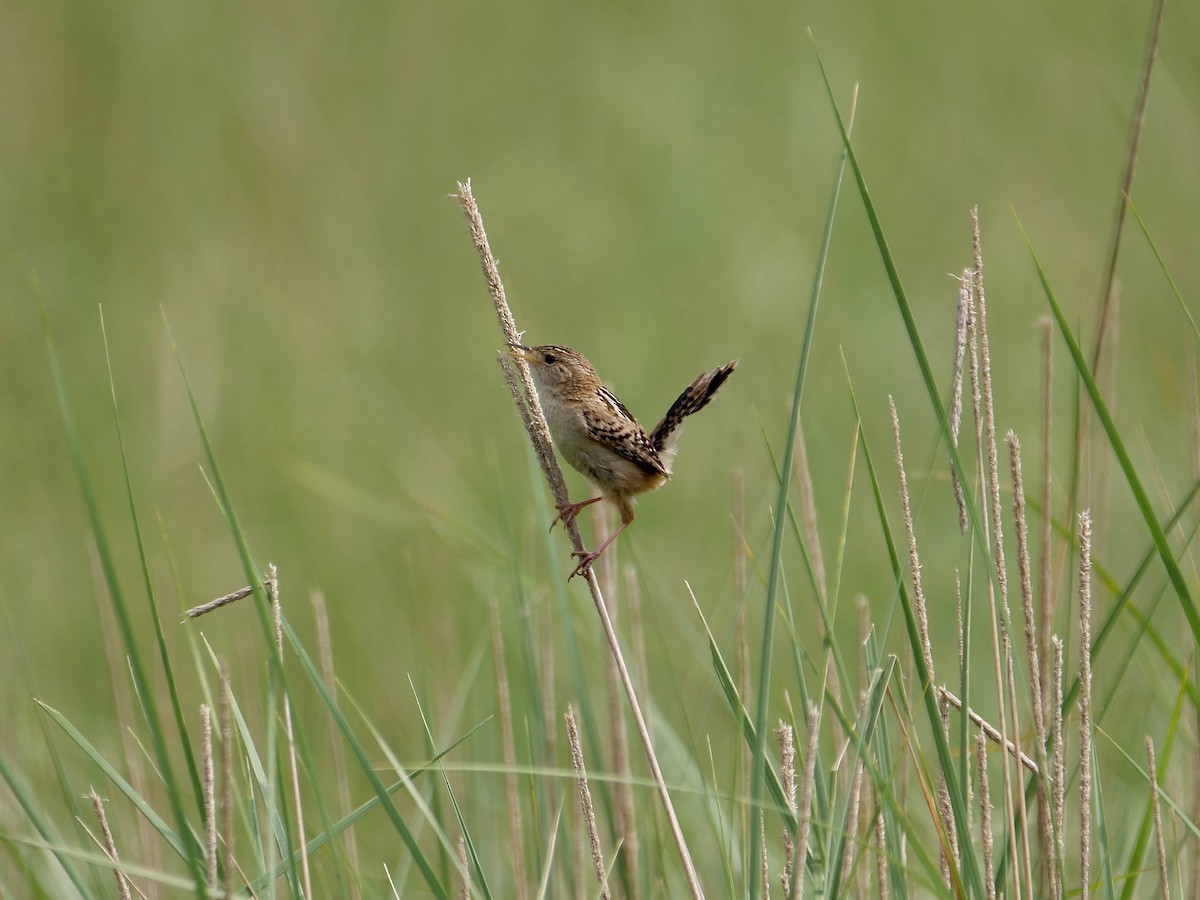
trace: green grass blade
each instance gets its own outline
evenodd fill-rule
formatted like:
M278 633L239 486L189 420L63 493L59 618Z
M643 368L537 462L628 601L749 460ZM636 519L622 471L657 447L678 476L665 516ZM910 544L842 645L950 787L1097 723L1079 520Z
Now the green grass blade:
M188 732L173 668L168 652L159 612L135 498L118 407L116 387L103 312L101 308L100 324L111 397L114 429L116 434L121 461L130 518L137 548L142 577L162 669L168 689L171 707L198 811L203 812L204 804L199 773Z
M39 802L24 786L4 755L0 753L0 776L37 833L51 851L67 876L83 898L93 895L94 886L87 884L78 869L72 864L69 853L63 846L50 822L42 814Z
M149 804L81 732L72 725L62 713L46 704L39 701L40 706L104 773L109 779L130 801L175 852L186 862L188 855L188 844L180 838ZM197 835L190 833L192 839L197 839Z
M409 850L419 870L436 897L447 900L448 895L390 797L361 744L330 694L324 680L289 623L284 616L283 629L288 642L302 663L310 682L321 696L356 758L362 771L379 798L389 819ZM248 579L252 586L266 644L270 649L272 675L277 677L285 693L290 694L282 658L273 638L273 628L268 609L268 602L239 524L217 462L216 457L178 348L172 340L172 347L209 466L212 480ZM274 746L273 739L277 729L273 726L268 733L269 748ZM273 689L269 695L269 707L276 693ZM269 783L276 785L275 777L269 777ZM269 719L273 724L277 717L270 715Z
M766 767L767 719L770 700L770 684L778 588L782 572L783 541L786 517L783 512L788 506L795 445L807 366L813 338L820 296L845 165L844 153L840 161L829 206L815 273L792 399L776 505L776 517L769 564L755 714L755 742L751 765L750 786L752 808L757 808L763 797L763 780ZM761 824L759 816L751 815L750 846L753 853L762 865ZM750 899L755 900L761 886L753 877L750 881Z
M962 784L959 780L938 710L930 675L925 662L915 611L904 580L904 572L895 540L892 534L877 473L862 424L861 413L847 369L846 377L854 413L857 419L861 445L879 520L893 573L895 588L898 593L911 649L921 688L921 695L926 711L941 770L945 777L958 833L963 874L976 896L984 896L984 890L967 825L969 818Z
M470 857L473 869L478 880L478 885L487 900L492 900L492 896L482 864L479 858L475 841L472 837L459 803L444 767L437 765L437 772L441 775L444 787L449 798ZM409 676L410 688L417 704L420 717L430 746L435 748L436 742L414 684Z
M1195 641L1200 644L1200 615L1181 569L1172 551L1118 430L1058 302L1047 276L1022 226L1021 230L1034 263L1045 294L1076 369L1109 441L1115 456L1173 586Z
M143 704L159 771L163 780L176 823L176 829L186 843L178 848L188 866L195 881L197 895L202 897L204 880L203 850L190 829L159 718L155 696L134 632L133 624L116 572L116 565L101 518L99 507L85 463L81 444L75 427L65 386L44 307L40 307L45 342L54 384L70 451L83 496L101 567L126 651L135 689Z
M1139 828L1124 871L1130 874L1121 893L1121 900L1131 900L1135 895L1145 853L1150 841L1153 825L1153 809L1151 801L1147 799ZM1187 685L1191 675L1189 670L1180 680L1180 684L1176 699L1168 725L1167 735L1163 748L1156 753L1156 764L1160 773L1168 771L1175 739L1181 722ZM1145 774L1149 781L1149 772ZM1155 785L1154 790L1160 789Z
M1152 238L1146 225L1133 203L1131 198L1126 197L1126 201L1137 222L1163 273L1182 312L1188 321L1195 337L1200 341L1200 327L1187 305L1175 280L1168 269L1165 261L1157 245Z

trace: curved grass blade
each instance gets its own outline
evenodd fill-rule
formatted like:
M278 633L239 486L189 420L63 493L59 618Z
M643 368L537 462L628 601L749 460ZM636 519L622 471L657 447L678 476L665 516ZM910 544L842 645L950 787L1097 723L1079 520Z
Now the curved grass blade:
M45 703L37 701L42 708L105 774L116 787L123 793L167 843L186 863L187 860L187 845L158 814L134 789L82 733L71 724L62 713ZM198 835L192 834L193 839L198 839Z

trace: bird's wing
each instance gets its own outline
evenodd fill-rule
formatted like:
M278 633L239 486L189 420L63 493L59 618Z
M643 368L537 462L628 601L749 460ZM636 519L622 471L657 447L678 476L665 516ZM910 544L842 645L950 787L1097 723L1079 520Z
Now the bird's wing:
M588 435L594 440L648 471L667 477L669 473L659 456L653 443L642 427L619 399L606 388L600 386L595 393L599 404L584 404L583 415Z

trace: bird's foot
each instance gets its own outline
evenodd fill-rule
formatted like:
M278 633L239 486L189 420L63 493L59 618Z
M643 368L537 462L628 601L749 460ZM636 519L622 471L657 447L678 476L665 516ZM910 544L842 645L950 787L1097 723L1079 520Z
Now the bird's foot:
M556 504L558 514L552 522L550 528L551 532L558 522L562 521L564 526L576 517L583 508L600 501L603 497L596 497L577 503Z
M582 551L573 551L572 555L580 560L578 564L568 577L568 582L578 575L587 575L593 563L599 558L605 547L601 547L600 549L592 552Z

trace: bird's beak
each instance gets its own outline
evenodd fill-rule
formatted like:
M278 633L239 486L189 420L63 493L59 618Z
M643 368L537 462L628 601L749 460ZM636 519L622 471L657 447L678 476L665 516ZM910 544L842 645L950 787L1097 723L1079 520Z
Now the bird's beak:
M510 345L509 349L505 351L507 355L515 359L522 359L528 362L536 362L537 358L529 347L522 345Z

